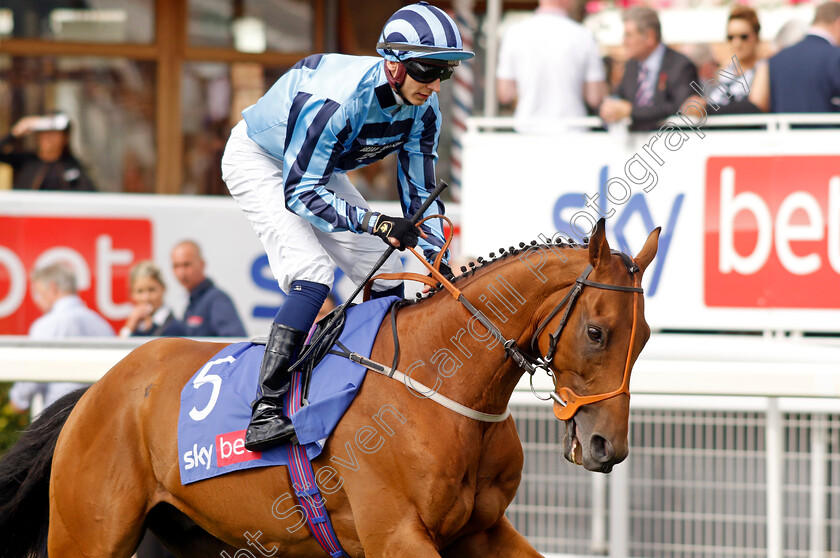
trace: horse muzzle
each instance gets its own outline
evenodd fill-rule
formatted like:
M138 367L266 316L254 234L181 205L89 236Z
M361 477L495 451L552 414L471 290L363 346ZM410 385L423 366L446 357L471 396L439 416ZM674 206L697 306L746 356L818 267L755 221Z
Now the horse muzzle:
M628 444L626 438L619 443L615 443L608 437L596 432L587 435L583 433L575 418L566 421L566 433L563 440L564 456L567 460L590 471L605 473L611 472L613 467L624 460L628 454Z

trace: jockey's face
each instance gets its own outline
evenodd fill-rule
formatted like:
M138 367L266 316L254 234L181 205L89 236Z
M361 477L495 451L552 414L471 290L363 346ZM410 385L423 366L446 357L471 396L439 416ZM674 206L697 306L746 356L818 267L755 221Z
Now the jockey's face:
M429 83L421 83L415 80L406 74L403 84L400 90L404 98L408 100L413 105L419 106L426 102L433 93L440 92L441 84L441 80L437 79ZM385 61L392 74L396 72L399 62Z

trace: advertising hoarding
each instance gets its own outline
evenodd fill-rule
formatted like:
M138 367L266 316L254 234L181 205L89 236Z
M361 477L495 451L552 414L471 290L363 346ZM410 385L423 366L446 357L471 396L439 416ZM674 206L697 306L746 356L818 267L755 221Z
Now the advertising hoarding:
M162 270L167 287L166 302L181 316L189 298L171 271L170 252L180 240L193 239L200 245L207 265L205 274L232 298L249 335L266 335L270 323L283 299L283 294L272 275L262 245L232 198L91 193L61 193L0 191L0 335L25 335L40 312L31 300L28 277L33 268L61 261L74 269L79 285L79 296L92 308L102 314L118 331L130 313L128 273L133 264L144 259L153 259ZM334 293L340 302L352 293L354 284L337 269ZM386 214L400 214L398 202L373 203L374 208ZM418 272L420 264L402 256L407 269ZM448 206L448 215L457 221L458 208ZM413 294L420 286L407 285L407 292Z
M647 320L653 327L693 330L778 330L840 332L840 162L840 130L741 131L674 129L626 136L594 132L552 137L496 132L470 133L464 139L462 217L462 254L474 257L523 241L550 239L556 233L581 239L601 216L606 217L608 238L612 246L635 256L654 227L663 226L658 256L645 275Z

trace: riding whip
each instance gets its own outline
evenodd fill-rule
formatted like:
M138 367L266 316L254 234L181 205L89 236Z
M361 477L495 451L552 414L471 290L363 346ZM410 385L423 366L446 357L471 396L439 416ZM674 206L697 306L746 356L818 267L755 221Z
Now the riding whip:
M307 359L312 351L318 344L329 330L340 320L347 308L368 282L391 255L396 248L390 244L375 264L368 274L356 287L354 291L333 313L330 319L325 326L321 328L317 336L311 341L309 345L296 362L289 366L289 370L294 370ZM440 180L438 186L430 194L415 214L411 217L410 222L414 225L419 221L427 210L438 198L443 191L449 186L445 181Z

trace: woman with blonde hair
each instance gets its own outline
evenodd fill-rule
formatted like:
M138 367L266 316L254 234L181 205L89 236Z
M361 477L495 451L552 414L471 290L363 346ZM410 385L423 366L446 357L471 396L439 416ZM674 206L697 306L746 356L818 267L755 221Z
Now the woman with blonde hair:
M120 331L120 337L137 336L186 336L186 330L182 322L175 317L173 312L164 304L165 284L160 270L155 263L149 260L145 260L136 264L131 268L129 277L130 285L130 297L134 306L125 325Z

